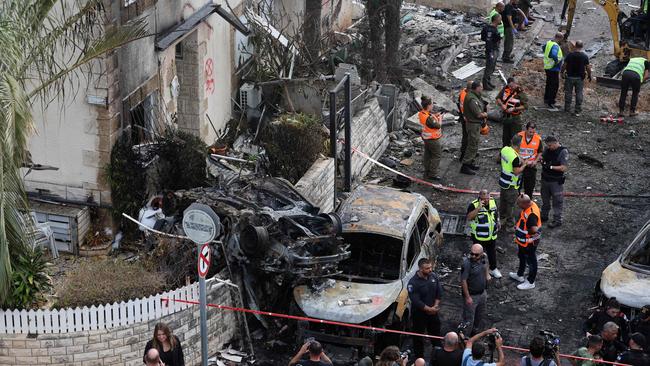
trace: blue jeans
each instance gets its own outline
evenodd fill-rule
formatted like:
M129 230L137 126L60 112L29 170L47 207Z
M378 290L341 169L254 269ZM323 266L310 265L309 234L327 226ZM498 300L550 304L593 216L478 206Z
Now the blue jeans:
M530 284L534 283L537 273L538 266L536 253L537 243L531 243L526 247L518 246L518 250L519 266L517 273L520 277L524 275L527 264L529 268L529 273L527 279Z

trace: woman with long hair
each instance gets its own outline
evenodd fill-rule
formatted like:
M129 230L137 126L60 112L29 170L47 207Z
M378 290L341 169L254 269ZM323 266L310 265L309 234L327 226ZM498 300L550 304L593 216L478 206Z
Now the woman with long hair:
M153 339L147 342L144 353L146 354L148 350L154 348L158 350L161 360L165 366L185 366L183 351L179 339L172 332L168 325L164 323L157 323L154 329Z
M388 346L381 352L379 361L377 362L375 366L406 366L407 358L402 358L400 352L399 348L396 346Z

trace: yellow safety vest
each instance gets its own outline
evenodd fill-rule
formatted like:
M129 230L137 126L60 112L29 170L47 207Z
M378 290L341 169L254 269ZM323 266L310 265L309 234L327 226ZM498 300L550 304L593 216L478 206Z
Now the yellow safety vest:
M634 57L636 58L631 58L629 62L625 68L624 67L624 71L628 70L633 71L639 74L641 80L643 81L645 69L645 65L646 59L642 57Z
M544 52L544 56L543 60L544 64L544 69L549 70L553 68L559 64L563 58L563 53L561 48L557 42L551 40L546 43ZM557 64L550 56L552 48L557 45L558 47L558 52L557 56L558 60Z
M493 8L486 19L487 23L490 24L492 23L492 17L497 14L499 14L497 10ZM500 23L497 27L498 32L501 37L503 38L504 36L504 27L503 18Z

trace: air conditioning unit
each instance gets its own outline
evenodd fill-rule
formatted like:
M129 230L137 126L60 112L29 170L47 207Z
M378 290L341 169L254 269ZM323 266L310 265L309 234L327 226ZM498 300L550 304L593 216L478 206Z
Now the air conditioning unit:
M248 83L244 83L240 89L240 103L241 107L245 109L252 108L257 108L261 102L261 90L257 88L252 84Z

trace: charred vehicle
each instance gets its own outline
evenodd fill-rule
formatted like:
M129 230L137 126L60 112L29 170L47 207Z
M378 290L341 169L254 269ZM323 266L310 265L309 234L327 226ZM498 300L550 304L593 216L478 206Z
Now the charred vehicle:
M408 280L416 273L418 259L425 257L435 259L438 247L442 243L441 224L438 214L426 198L421 195L384 187L367 185L356 188L342 204L337 212L342 221L342 237L348 245L351 256L339 263L340 272L328 278L317 280L295 287L293 296L299 312L309 317L340 322L368 325L381 328L404 329L409 319L410 307L407 291ZM336 345L354 346L364 354L371 354L382 349L384 345L398 344L394 334L381 334L377 337L364 330L311 323L301 323L298 336L313 337L320 341Z
M615 297L621 304L634 309L640 308L646 305L650 304L650 221L644 225L624 252L612 263L603 271L600 282L599 287L603 295L607 298Z

